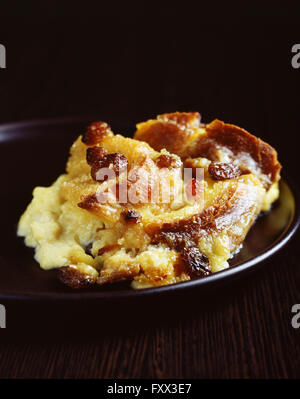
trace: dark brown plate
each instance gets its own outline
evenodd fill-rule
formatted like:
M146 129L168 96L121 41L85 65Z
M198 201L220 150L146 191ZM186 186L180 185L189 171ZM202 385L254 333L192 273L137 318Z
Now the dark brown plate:
M231 268L202 279L163 287L146 289L138 291L131 290L127 284L111 285L102 288L98 287L83 291L73 291L57 282L55 271L42 271L33 258L33 250L26 248L22 239L16 237L16 228L18 219L31 199L32 189L38 185L46 186L51 184L59 174L63 173L68 154L68 150L71 144L93 118L77 119L70 119L48 120L2 125L0 131L1 200L0 207L2 216L1 225L0 278L0 299L41 300L111 300L156 295L196 288L200 289L222 283L230 283L236 277L256 268L287 243L294 233L299 223L299 202L294 188L283 179L280 184L281 191L280 198L269 213L260 217L250 231L246 239L242 251L231 260ZM133 129L124 128L120 125L112 123L112 128L117 132L128 136Z

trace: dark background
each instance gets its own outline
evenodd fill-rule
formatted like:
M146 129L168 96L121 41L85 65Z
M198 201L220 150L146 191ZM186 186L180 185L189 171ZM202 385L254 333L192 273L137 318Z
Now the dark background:
M0 71L0 123L48 117L79 115L96 115L100 120L119 121L134 128L135 123L165 112L180 111L199 111L205 123L217 118L243 127L272 144L277 149L286 174L298 180L299 161L298 132L300 69L292 69L292 44L300 43L299 10L285 8L282 2L273 2L271 6L249 7L242 3L238 7L213 3L209 5L182 3L180 7L166 2L157 6L147 3L138 7L127 4L99 3L97 8L63 6L60 2L40 2L38 9L27 2L16 6L11 2L1 11L0 42L7 48L7 69ZM300 378L299 332L290 326L291 306L299 301L299 285L298 236L272 262L270 267L225 291L216 292L213 298L187 298L157 319L148 309L149 318L128 331L128 324L112 325L99 313L89 328L97 330L92 334L68 330L62 321L57 333L21 334L0 347L0 377L107 377L274 378ZM135 313L133 303L128 313Z

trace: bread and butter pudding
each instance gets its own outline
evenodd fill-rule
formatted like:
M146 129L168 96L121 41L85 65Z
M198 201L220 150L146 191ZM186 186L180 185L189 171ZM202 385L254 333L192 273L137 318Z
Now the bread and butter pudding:
M94 122L72 145L66 171L49 187L36 187L33 192L33 199L19 221L18 235L25 237L26 246L35 247L35 258L43 269L57 268L60 281L73 288L78 288L96 284L101 285L128 279L135 289L171 284L206 276L229 267L228 261L240 248L247 234L260 212L269 210L279 194L278 184L281 166L277 159L277 153L272 147L239 127L216 120L208 124L202 123L198 112L162 114L155 119L138 124L133 139L114 134L105 122ZM186 179L185 169L191 172Z

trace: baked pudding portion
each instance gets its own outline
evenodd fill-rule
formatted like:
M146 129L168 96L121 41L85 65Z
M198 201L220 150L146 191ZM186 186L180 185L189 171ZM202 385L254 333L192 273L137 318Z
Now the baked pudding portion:
M65 175L61 175L51 187L35 187L33 194L33 199L19 221L18 235L25 237L26 246L35 247L35 258L43 269L58 268L58 274L61 281L74 289L95 284L101 285L129 279L133 288L142 288L165 285L202 277L229 267L228 260L239 250L246 235L259 213L269 209L272 203L278 196L278 184L280 168L276 152L272 147L238 127L215 121L208 125L201 124L199 113L178 113L159 115L156 119L138 124L134 139L114 134L105 122L94 122L72 145ZM190 171L186 179L185 169Z

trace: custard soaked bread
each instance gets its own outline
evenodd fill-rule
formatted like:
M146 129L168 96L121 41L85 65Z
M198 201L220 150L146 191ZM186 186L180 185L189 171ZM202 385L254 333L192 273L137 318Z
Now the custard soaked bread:
M203 277L228 267L228 260L240 247L248 231L261 211L270 209L271 204L278 196L278 185L280 167L275 150L267 144L239 128L216 120L208 125L201 124L199 113L175 113L160 115L157 119L138 124L134 140L114 134L105 122L95 122L73 144L67 166L66 174L60 176L52 186L35 188L32 201L19 221L18 235L25 237L25 244L35 248L35 257L43 269L59 268L59 280L74 288L125 280L131 280L133 288L142 288L170 284ZM184 168L191 171L186 180Z

